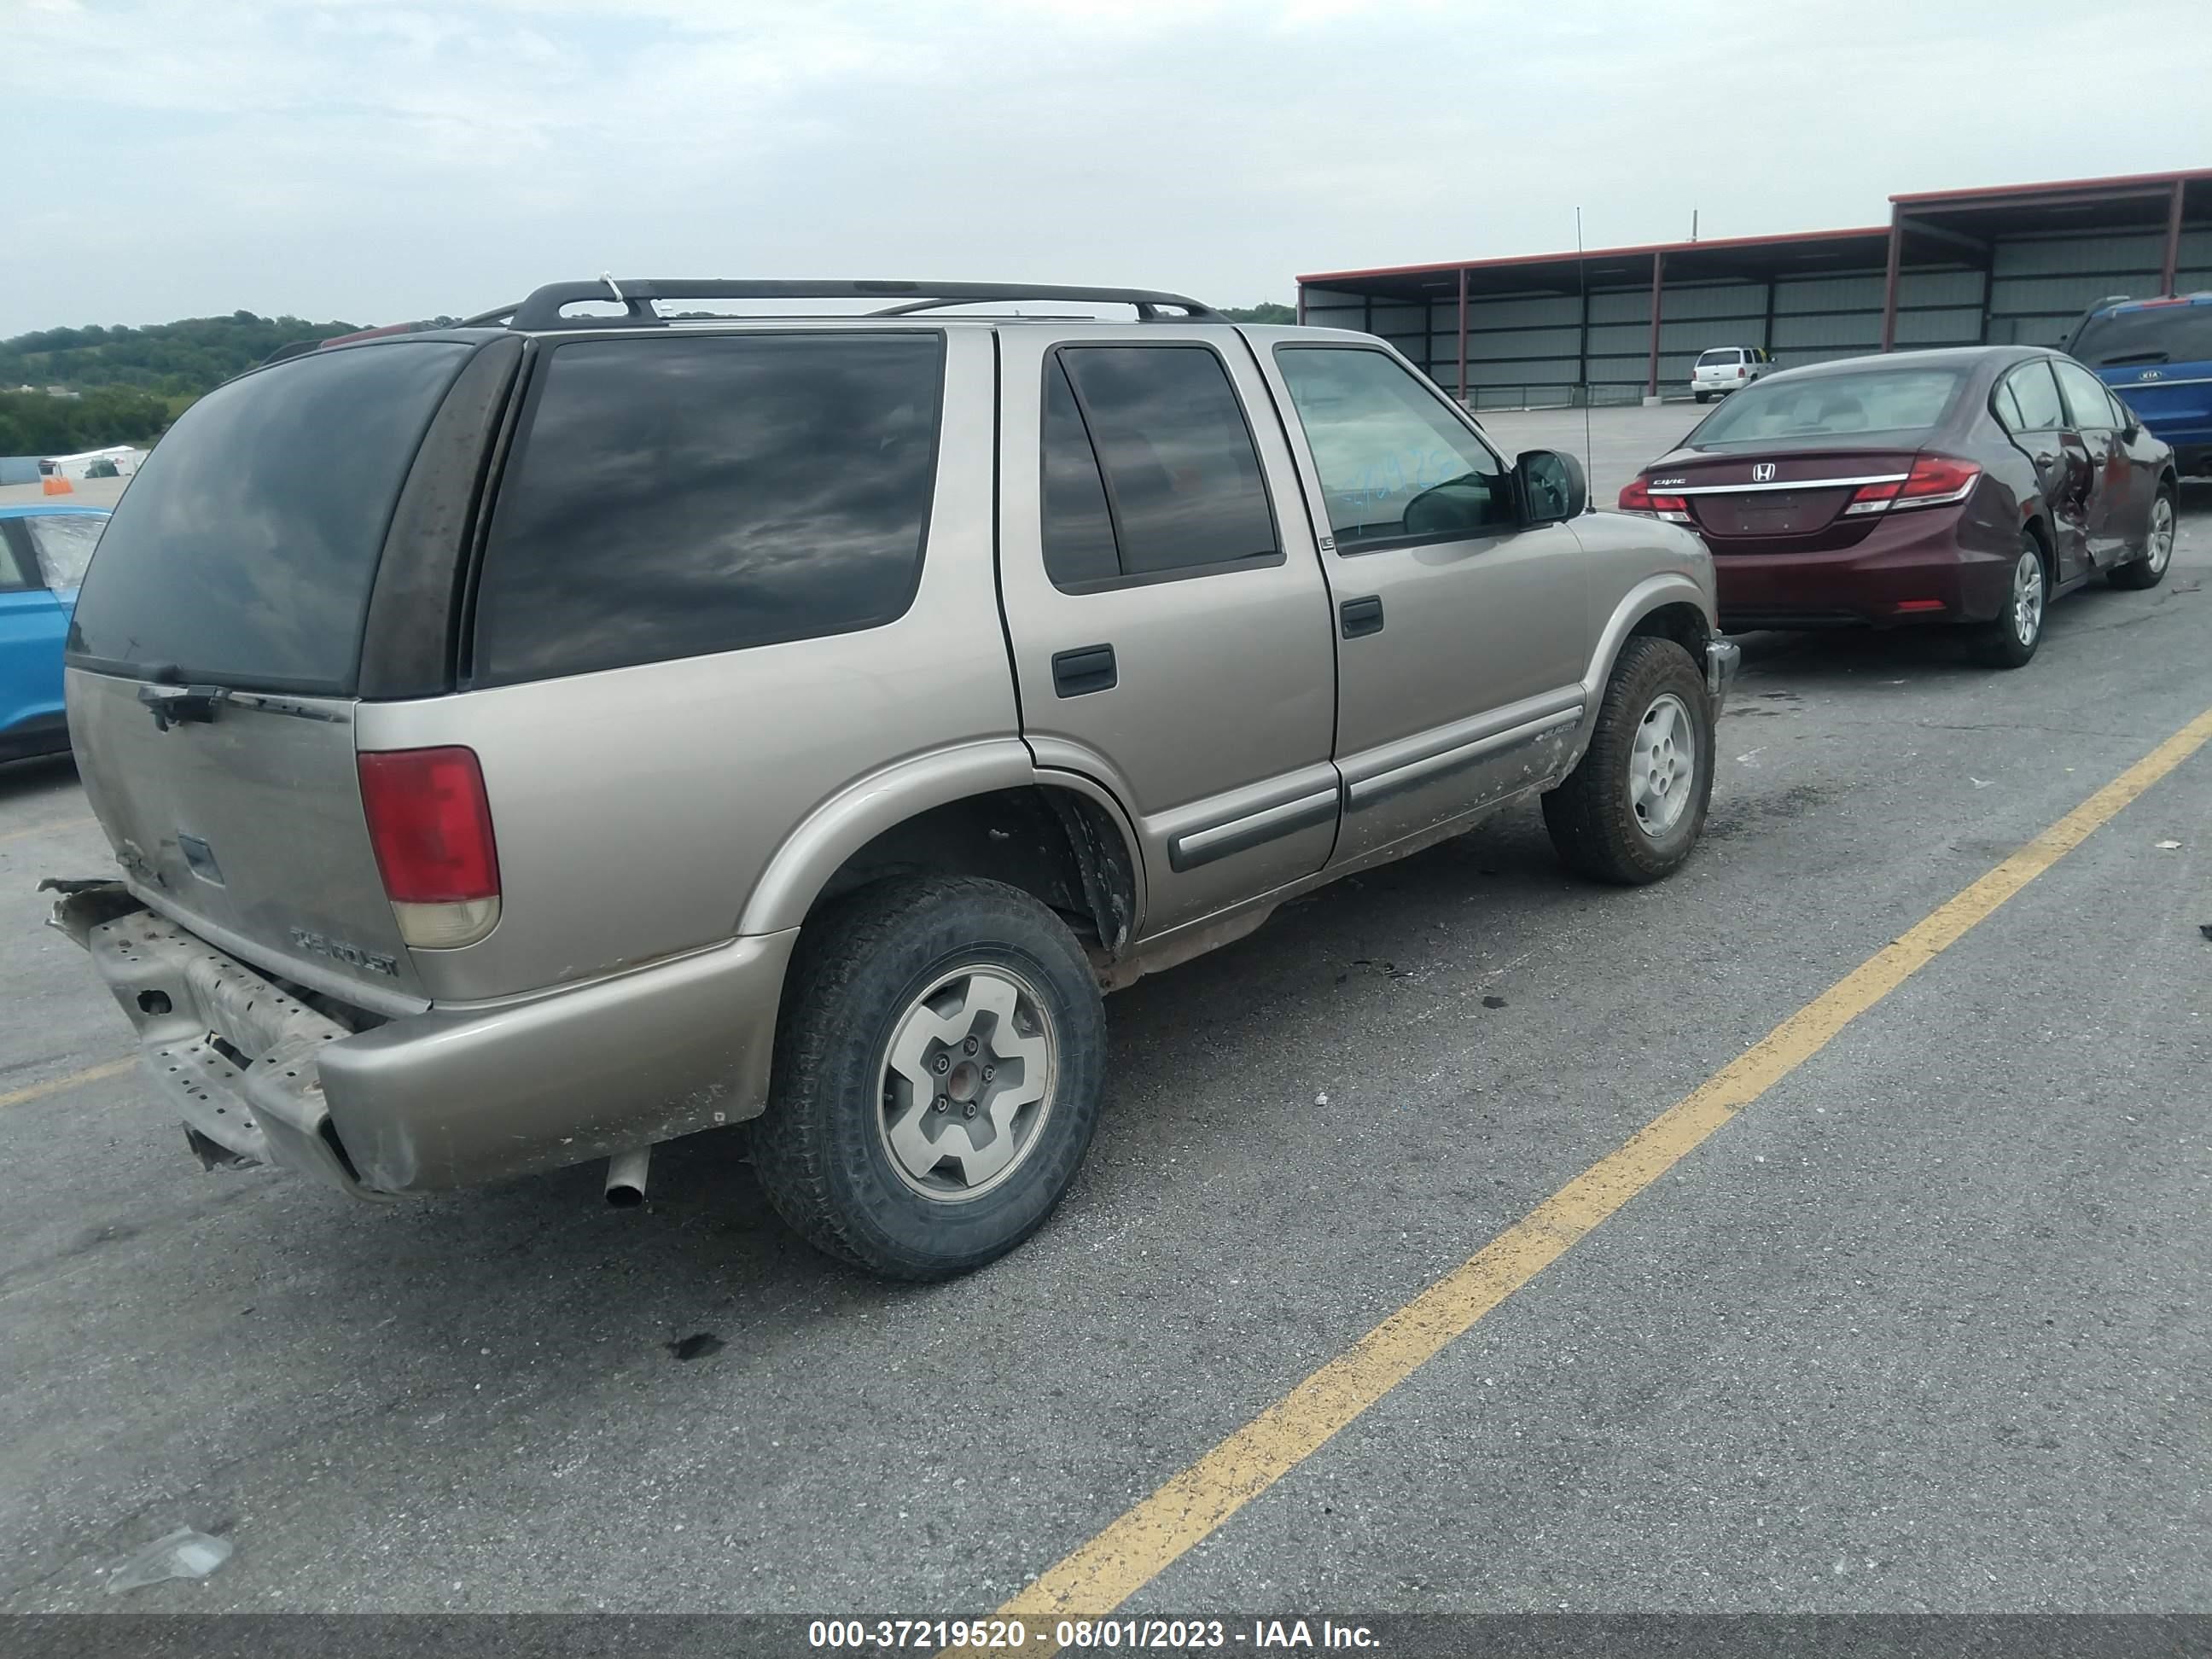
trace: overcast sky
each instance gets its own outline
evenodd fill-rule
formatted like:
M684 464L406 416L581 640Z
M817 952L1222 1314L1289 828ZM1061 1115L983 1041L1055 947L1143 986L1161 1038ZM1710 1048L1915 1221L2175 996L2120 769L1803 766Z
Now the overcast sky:
M1571 248L1578 204L1590 246L1674 238L1746 234L1880 222L1890 192L2212 165L2212 29L2204 0L1546 0L1545 3L1334 0L976 0L966 4L647 0L456 0L430 7L243 0L0 0L0 151L9 211L0 244L0 336L56 325L141 323L242 308L374 323L490 307L548 280L583 276L875 276L1126 283L1179 289L1221 305L1292 299L1297 272Z

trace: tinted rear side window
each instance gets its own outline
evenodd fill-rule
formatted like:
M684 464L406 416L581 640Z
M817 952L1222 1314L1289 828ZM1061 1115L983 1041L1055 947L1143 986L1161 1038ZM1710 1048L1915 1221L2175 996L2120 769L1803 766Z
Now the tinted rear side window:
M574 342L555 349L495 519L478 599L475 683L496 685L879 627L906 611L917 586L934 471L944 355L941 335L917 331L660 337Z
M179 679L253 689L347 695L355 686L366 608L392 512L427 425L473 348L464 343L395 342L306 356L216 388L188 409L143 464L109 520L76 605L68 641L72 661L128 674L173 670Z
M1056 353L1068 375L1103 475L1124 578L1144 578L1249 562L1277 562L1282 557L1253 437L1222 361L1210 348L1194 346L1071 346Z
M1042 423L1042 554L1048 574L1063 590L1118 580L1121 573L1111 516L1097 457L1062 364L1055 356L1046 362Z

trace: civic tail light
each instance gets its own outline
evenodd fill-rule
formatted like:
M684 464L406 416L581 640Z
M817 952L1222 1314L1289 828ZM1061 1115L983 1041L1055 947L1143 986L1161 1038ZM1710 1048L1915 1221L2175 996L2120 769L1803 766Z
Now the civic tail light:
M1638 477L1624 486L1617 504L1620 510L1647 514L1667 521L1686 524L1692 521L1686 496L1652 493L1644 480Z
M1862 515L1889 510L1956 503L1969 495L1982 474L1978 464L1940 455L1924 454L1916 457L1907 477L1859 485L1844 510L1846 515Z
M1982 471L1978 464L1941 455L1922 454L1915 459L1909 477L1899 486L1895 503L1899 507L1929 506L1963 501L1978 483Z
M500 876L489 803L477 756L464 746L361 753L357 758L362 799L372 848L403 938L411 948L453 948L475 943L490 933L500 915Z

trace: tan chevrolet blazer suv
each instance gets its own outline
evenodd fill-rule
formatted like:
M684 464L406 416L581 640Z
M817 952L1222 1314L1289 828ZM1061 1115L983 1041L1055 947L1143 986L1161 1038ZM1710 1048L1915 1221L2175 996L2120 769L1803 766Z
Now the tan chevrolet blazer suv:
M67 643L67 714L82 778L117 867L56 880L55 924L83 945L137 1031L147 1076L205 1166L270 1162L365 1198L426 1193L604 1158L611 1198L636 1200L656 1144L749 1121L758 1179L780 1214L825 1252L884 1276L934 1279L988 1262L1037 1229L1073 1182L1101 1110L1105 993L1246 934L1290 898L1433 844L1532 794L1566 864L1601 882L1649 883L1683 863L1706 817L1717 712L1739 655L1717 629L1712 561L1686 529L1589 507L1581 466L1549 450L1504 458L1464 412L1381 340L1328 329L1237 325L1196 301L1147 291L900 283L560 283L470 322L290 350L203 398L162 438L119 502L84 580ZM786 314L698 314L773 300Z

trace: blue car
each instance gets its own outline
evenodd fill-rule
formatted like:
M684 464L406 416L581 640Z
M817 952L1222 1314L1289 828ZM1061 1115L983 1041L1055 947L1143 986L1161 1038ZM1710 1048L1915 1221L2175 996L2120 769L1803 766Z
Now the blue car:
M109 514L106 509L37 503L0 507L0 762L69 750L70 742L63 702L63 645L79 586Z
M2071 336L2070 354L2093 368L2154 434L2174 449L2178 469L2185 476L2212 475L2212 291L2174 297L2106 303L2092 309Z

